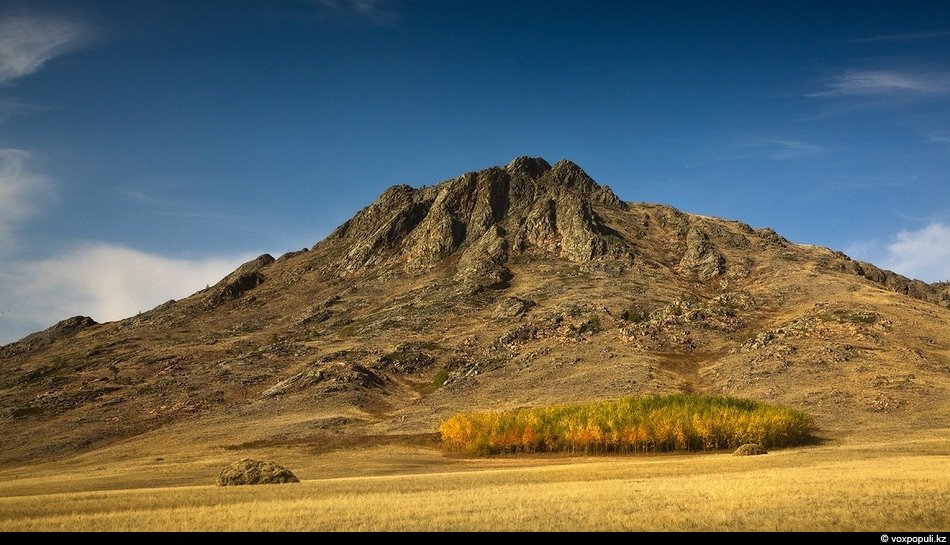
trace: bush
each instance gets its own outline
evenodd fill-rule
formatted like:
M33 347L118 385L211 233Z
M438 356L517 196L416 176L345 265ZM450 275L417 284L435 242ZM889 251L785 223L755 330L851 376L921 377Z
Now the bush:
M449 371L443 368L438 370L435 376L433 381L433 385L437 388L441 387L445 383L449 376Z
M466 454L483 455L503 453L564 452L578 453L694 451L733 449L747 443L758 443L766 447L781 447L799 445L806 442L814 428L812 417L802 411L733 397L674 394L657 396L633 397L593 403L519 409L503 412L462 413L447 419L439 428L445 448Z
M634 323L641 323L649 320L650 316L648 312L638 309L634 308L625 310L620 314L620 318L624 321Z
M601 324L600 319L597 315L586 320L577 326L570 325L568 332L577 337L579 337L587 333L595 334L601 332Z
M273 462L245 458L239 461L231 463L220 473L216 482L217 486L296 483L301 481L289 470Z

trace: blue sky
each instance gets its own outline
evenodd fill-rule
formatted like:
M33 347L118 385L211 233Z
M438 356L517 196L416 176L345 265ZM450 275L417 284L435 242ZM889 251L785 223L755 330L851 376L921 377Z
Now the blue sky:
M70 315L87 314L101 321L121 318L213 283L247 257L310 246L394 183L425 185L524 155L571 159L626 200L666 203L688 211L772 227L795 242L823 245L927 281L950 279L950 11L944 2L567 2L352 0L83 1L0 0L0 342L8 342Z

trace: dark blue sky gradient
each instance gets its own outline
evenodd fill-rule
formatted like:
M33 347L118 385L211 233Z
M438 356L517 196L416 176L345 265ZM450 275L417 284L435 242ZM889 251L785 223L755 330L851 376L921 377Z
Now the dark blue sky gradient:
M95 27L94 42L0 88L0 97L33 105L0 121L0 147L29 150L31 168L55 181L58 196L39 217L19 227L18 259L37 259L62 251L79 240L99 240L169 256L189 258L246 251L275 253L310 245L394 183L428 184L525 155L572 159L627 200L665 203L690 211L772 227L793 240L841 249L950 219L950 10L945 2L445 2L379 1L363 12L348 1L218 1L194 2L82 2L7 3L7 11L78 19ZM888 87L888 75L912 82ZM857 79L875 73L866 89Z
M914 218L946 217L949 147L925 140L948 127L947 96L812 96L845 71L948 72L950 36L907 40L855 41L879 36L950 29L950 12L944 3L883 3L642 2L530 2L378 2L393 18L380 21L316 2L89 2L78 15L95 24L100 36L93 47L57 60L3 92L43 106L3 123L0 146L33 150L44 171L64 186L59 209L30 230L43 241L36 252L68 237L103 238L151 251L187 255L258 248L275 251L312 243L393 183L425 184L527 154L574 160L626 199L663 202L692 211L773 226L795 240L843 248L855 240L884 236Z

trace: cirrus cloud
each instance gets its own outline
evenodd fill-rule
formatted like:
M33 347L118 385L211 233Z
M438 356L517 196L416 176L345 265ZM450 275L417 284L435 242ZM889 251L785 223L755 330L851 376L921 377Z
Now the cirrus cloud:
M819 92L809 93L809 97L829 97L874 96L899 94L920 95L942 95L950 93L950 74L944 73L920 72L907 72L888 70L850 70L836 76L827 81L825 89Z
M93 36L92 28L83 23L54 18L21 16L0 19L0 85L6 84L16 79L33 73L41 69L50 60L79 48L87 43Z
M20 223L37 213L41 201L52 194L53 187L49 179L42 175L28 170L27 164L31 154L23 150L14 149L0 149L0 256L15 246L15 230Z
M380 25L386 25L394 23L398 18L398 14L388 8L386 0L315 0L317 4L323 7L326 12L336 16L347 17L354 17Z

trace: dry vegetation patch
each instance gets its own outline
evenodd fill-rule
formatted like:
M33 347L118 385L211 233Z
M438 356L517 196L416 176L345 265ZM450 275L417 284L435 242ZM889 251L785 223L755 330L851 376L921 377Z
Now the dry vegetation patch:
M216 484L220 486L295 483L300 481L291 471L276 463L245 458L239 461L231 463L219 474Z
M747 443L756 443L766 447L783 447L800 445L808 441L814 428L813 418L803 411L727 396L699 396L691 393L627 398L593 403L527 408L503 412L460 413L444 421L440 427L444 446L450 450L472 455L525 452L623 452L701 451L736 448Z

